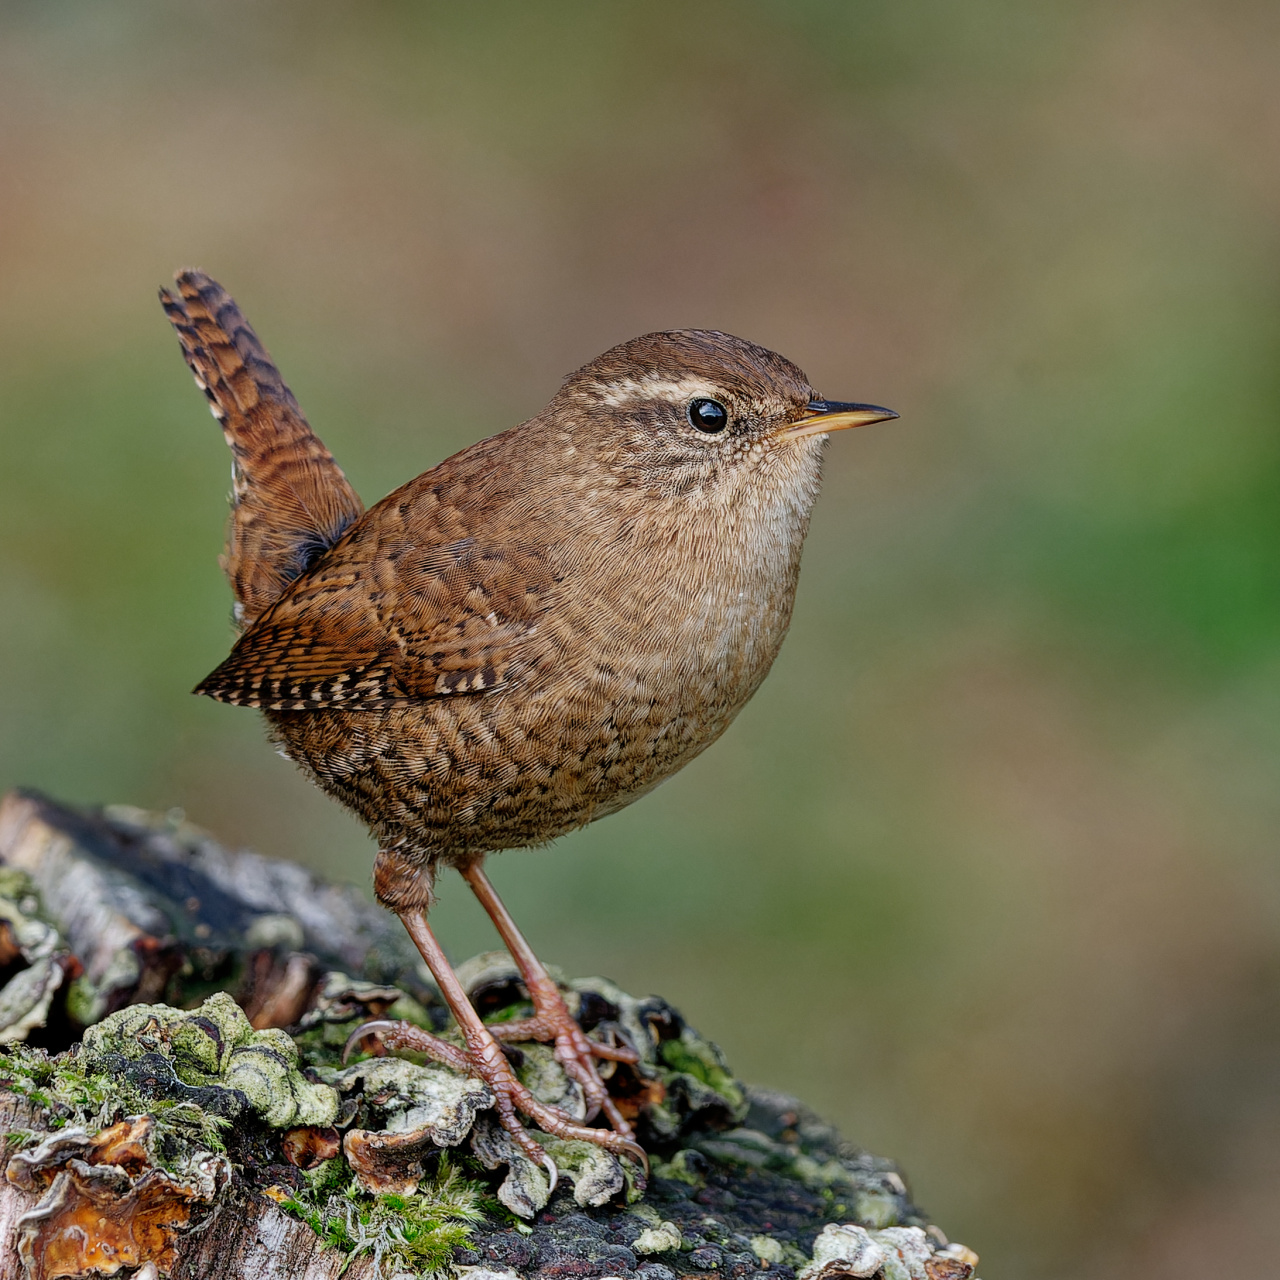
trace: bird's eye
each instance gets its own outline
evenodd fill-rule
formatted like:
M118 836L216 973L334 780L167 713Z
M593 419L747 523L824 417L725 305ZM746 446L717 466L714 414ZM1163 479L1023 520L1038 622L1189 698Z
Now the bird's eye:
M688 409L688 416L692 425L700 431L710 434L718 433L724 430L728 423L728 413L723 405L712 399L699 398L692 401Z

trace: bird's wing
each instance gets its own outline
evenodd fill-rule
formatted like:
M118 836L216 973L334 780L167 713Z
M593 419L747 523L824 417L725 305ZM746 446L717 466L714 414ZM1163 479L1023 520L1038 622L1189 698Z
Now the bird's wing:
M469 537L427 547L405 536L380 537L362 524L288 591L238 642L228 659L195 689L220 701L275 710L308 710L320 708L378 709L425 698L489 693L511 686L540 661L545 647L534 642L556 584L543 556L516 548L485 548Z
M233 455L232 512L222 564L235 594L237 622L247 629L363 512L362 503L327 449L313 433L294 398L254 332L228 294L211 278L197 270L178 274L176 293L161 289L161 303L180 340L183 354L222 428Z

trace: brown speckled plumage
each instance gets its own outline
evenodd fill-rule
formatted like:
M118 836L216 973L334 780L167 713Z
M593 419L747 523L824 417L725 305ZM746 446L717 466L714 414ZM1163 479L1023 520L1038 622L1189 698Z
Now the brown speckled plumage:
M380 842L375 888L382 902L405 915L428 906L438 863L474 868L491 851L542 843L622 807L669 776L720 736L766 675L787 630L826 435L792 426L842 407L820 402L799 368L770 351L722 333L696 330L649 334L614 348L568 377L543 413L461 451L364 511L233 303L206 275L187 271L164 305L237 459L234 509L226 563L244 631L231 654L196 690L225 702L262 708L281 747L325 789L364 818ZM690 408L704 398L728 410L723 431L698 430Z

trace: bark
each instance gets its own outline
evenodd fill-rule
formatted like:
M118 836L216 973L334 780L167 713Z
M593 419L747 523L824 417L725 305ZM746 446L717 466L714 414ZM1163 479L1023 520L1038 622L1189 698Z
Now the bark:
M290 864L224 848L177 817L121 808L81 814L25 792L0 801L0 1133L0 1280L53 1280L63 1276L368 1278L412 1275L652 1280L718 1273L737 1280L820 1280L842 1276L952 1280L970 1277L977 1258L926 1221L892 1163L851 1147L794 1099L742 1086L712 1047L660 999L637 1000L598 978L566 983L567 1000L585 1027L636 1045L641 1064L617 1070L608 1083L654 1160L648 1185L591 1144L546 1143L562 1174L556 1192L490 1121L484 1085L441 1066L375 1057L342 1069L336 1049L359 1019L388 1012L446 1031L445 1011L397 923L350 887L327 885ZM506 956L492 953L462 967L471 995L487 1010L516 1012L525 995ZM575 1089L544 1045L522 1045L520 1071L528 1087L572 1109Z
M348 1280L372 1280L377 1275L371 1258L350 1262L345 1254L326 1247L308 1225L285 1214L274 1201L232 1181L209 1213L175 1238L172 1267L162 1272L179 1280L333 1280L341 1275ZM40 1236L33 1223L22 1223L36 1202L34 1196L5 1179L0 1179L0 1280L27 1280L34 1276L123 1274L144 1278L163 1273L155 1269L156 1258L141 1258L137 1269L126 1264L118 1271L67 1271L55 1265L46 1270L39 1262ZM15 1129L43 1131L47 1116L24 1099L0 1091L0 1132L10 1133ZM21 1256L30 1237L26 1260Z

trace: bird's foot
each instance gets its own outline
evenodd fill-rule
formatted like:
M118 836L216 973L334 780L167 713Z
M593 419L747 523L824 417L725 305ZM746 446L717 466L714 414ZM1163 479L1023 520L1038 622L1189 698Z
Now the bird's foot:
M488 1025L495 1039L504 1042L532 1041L554 1043L556 1057L568 1075L582 1088L587 1105L587 1118L592 1119L603 1112L615 1132L626 1138L633 1137L633 1130L610 1096L596 1066L597 1059L633 1065L639 1061L638 1055L632 1048L608 1044L589 1038L569 1012L562 996L553 983L547 989L531 988L530 993L537 1011L533 1017Z
M547 1134L561 1139L587 1141L603 1147L620 1156L629 1156L639 1161L648 1176L649 1164L645 1151L632 1139L629 1125L624 1132L615 1124L613 1131L583 1125L560 1109L541 1102L521 1083L497 1042L489 1036L464 1049L405 1021L375 1020L360 1025L349 1038L344 1058L365 1038L374 1034L386 1049L419 1052L454 1069L483 1079L495 1095L494 1109L500 1122L529 1159L547 1169L553 1191L557 1177L554 1162L523 1126L518 1115L525 1115ZM605 1093L610 1121L617 1110ZM566 1070L576 1080L579 1076L566 1065ZM596 1076L596 1083L603 1094L603 1085Z
M520 974L534 1008L533 1018L487 1026L492 1035L506 1041L532 1040L555 1043L555 1056L567 1074L583 1088L589 1121L603 1112L616 1134L630 1141L634 1131L611 1098L596 1067L597 1058L635 1065L640 1060L634 1049L605 1044L589 1039L569 1012L558 985L532 951L483 870L482 861L476 860L458 868L495 924Z

